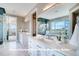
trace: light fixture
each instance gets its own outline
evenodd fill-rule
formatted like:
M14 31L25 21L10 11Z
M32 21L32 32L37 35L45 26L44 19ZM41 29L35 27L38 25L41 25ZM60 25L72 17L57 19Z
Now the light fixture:
M27 22L29 20L25 19L24 22Z
M46 5L43 9L43 11L44 11L54 6L56 3L50 3Z

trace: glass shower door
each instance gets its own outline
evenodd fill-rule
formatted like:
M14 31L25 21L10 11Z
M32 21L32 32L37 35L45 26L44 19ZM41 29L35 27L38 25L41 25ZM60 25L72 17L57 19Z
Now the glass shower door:
M3 15L0 15L0 44L4 43L3 42Z
M6 15L4 15L3 20L3 40L5 43L8 39L8 16Z
M5 23L3 22L6 21L5 15L6 17L6 12L4 8L0 7L0 44L2 44L3 43L6 36L5 32L6 33L7 33L6 30L7 26L4 26Z

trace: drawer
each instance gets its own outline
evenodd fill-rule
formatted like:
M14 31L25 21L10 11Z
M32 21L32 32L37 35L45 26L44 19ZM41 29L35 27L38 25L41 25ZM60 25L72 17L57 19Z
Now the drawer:
M65 55L60 52L58 52L54 50L48 50L47 52L47 56L63 56Z
M30 51L32 56L46 56L47 51L46 53L46 51L37 50L35 51Z
M41 50L40 52L41 56L46 56L47 55L47 51Z
M33 56L37 56L37 51L33 50L35 51L31 50L29 51L32 57Z

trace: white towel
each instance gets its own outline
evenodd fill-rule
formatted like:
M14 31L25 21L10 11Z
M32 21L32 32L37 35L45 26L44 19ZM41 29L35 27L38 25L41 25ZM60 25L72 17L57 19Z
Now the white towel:
M75 29L72 36L70 41L69 42L70 44L76 47L78 47L79 45L79 28L77 24L75 25Z

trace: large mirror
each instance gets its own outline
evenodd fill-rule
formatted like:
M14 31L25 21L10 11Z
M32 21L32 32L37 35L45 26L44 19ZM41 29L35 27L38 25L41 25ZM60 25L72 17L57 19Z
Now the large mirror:
M65 42L69 39L69 35L70 31L69 33L70 29L70 23L69 12L70 8L74 6L76 4L57 4L57 5L46 10L38 16L38 34L40 35L44 35L49 37L50 40L52 36L53 40L55 38L57 38L58 41L62 41Z
M42 35L46 35L46 31L48 30L48 21L50 20L43 18L38 18L38 27L39 25L38 30L38 34Z

